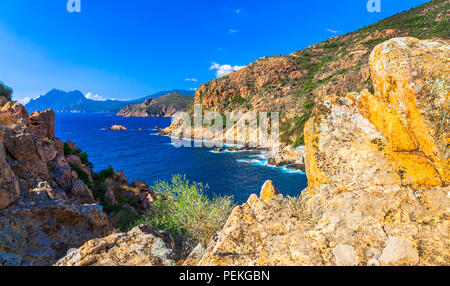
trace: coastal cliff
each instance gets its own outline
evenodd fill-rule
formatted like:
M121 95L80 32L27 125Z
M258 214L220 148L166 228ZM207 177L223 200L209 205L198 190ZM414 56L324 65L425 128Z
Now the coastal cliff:
M54 113L50 109L40 113L36 112L29 116L22 105L8 101L3 103L0 109L0 233L0 265L49 265L65 254L69 248L78 247L87 240L106 235L110 232L111 228L106 215L100 206L96 205L92 194L86 185L71 168L68 162L68 157L64 155L64 143L54 137ZM80 167L91 173L90 167L80 163Z
M373 93L373 84L369 63L369 57L375 46L392 38L410 36L420 39L449 39L448 29L450 2L442 0L434 0L351 33L336 37L285 56L264 57L239 70L201 85L195 93L195 104L200 104L205 112L214 111L221 113L230 112L280 112L280 153L274 154L270 164L279 166L304 164L302 148L305 144L304 128L315 106L322 104L324 99L330 95L345 97L348 92L366 89ZM174 122L172 126L162 131L162 134L178 137L179 122ZM215 134L209 134L204 126L199 130L195 130L210 140L224 141L224 136L215 139ZM261 148L271 148L270 142L267 146L257 146Z
M448 107L449 93L450 43L446 41L422 41L412 38L396 38L378 45L370 55L370 70L374 86L374 94L366 90L359 93L348 93L345 97L327 96L315 109L305 128L306 149L305 153L308 188L303 191L300 200L284 198L274 191L269 196L265 186L259 199L256 195L251 196L247 203L234 209L223 230L209 245L204 255L197 261L197 265L450 265L450 250L449 216L450 204L448 143L449 129Z

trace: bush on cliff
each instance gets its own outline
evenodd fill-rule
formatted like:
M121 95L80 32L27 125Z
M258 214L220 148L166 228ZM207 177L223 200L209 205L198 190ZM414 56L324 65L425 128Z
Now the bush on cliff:
M9 101L13 100L12 99L12 95L13 91L10 87L8 87L2 82L0 82L0 96L4 97Z
M153 210L148 213L135 223L136 225L143 224L148 224L159 229L168 231L172 236L179 249L179 253L182 257L186 257L195 246L200 242L205 247L215 234L222 229L233 207L232 197L216 197L210 200L205 194L207 188L200 183L190 182L184 177L176 174L172 179L172 182L162 181L156 183L153 188L158 197L153 205Z

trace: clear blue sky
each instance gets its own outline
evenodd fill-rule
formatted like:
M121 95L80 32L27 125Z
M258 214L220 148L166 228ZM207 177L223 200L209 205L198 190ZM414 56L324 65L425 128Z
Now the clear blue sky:
M217 70L210 69L213 62L221 65L244 66L264 56L287 54L337 35L353 31L387 17L427 2L426 0L381 0L381 13L369 13L366 8L367 0L270 0L209 0L205 1L135 0L81 0L81 13L69 13L66 9L67 0L0 0L0 80L13 88L17 99L40 96L53 88L68 90L79 90L106 98L125 99L139 98L158 91L178 88L191 89L216 77Z

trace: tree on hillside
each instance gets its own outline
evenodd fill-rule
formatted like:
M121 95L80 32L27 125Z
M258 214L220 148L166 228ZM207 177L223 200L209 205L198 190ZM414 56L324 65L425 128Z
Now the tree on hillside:
M6 98L6 99L10 101L12 100L12 96L13 90L9 87L3 84L5 83L1 82L0 83L0 96L2 96Z

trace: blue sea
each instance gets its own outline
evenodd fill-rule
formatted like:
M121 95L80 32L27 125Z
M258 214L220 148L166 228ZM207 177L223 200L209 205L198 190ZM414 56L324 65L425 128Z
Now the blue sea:
M88 154L90 161L95 165L95 171L106 169L110 165L116 170L123 170L130 182L134 180L144 180L150 185L159 180L170 180L173 174L185 175L189 180L199 182L209 186L207 195L230 195L234 197L235 203L240 204L246 202L249 196L254 193L259 194L261 187L266 180L272 180L277 188L284 194L294 196L298 195L307 185L306 176L300 172L267 165L267 159L259 152L228 152L214 153L212 149L206 148L176 148L171 142L171 138L166 136L159 136L158 131L154 130L155 126L163 129L171 124L171 118L128 118L116 116L112 114L84 113L57 113L55 125L56 136L64 141L70 140ZM129 128L126 132L107 131L104 129L117 124Z

